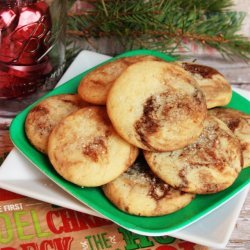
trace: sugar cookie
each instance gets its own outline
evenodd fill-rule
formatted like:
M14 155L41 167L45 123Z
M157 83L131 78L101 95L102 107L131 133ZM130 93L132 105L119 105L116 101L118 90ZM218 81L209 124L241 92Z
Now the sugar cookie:
M65 179L77 185L82 186L91 187L103 185L119 176L121 174L130 166L137 157L138 149L124 141L115 131L108 117L104 107L97 107L91 106L89 107L83 108L73 113L61 121L53 130L49 138L48 149L48 155L51 162L57 172Z
M250 166L250 115L244 113L237 110L226 108L215 108L210 110L209 109L209 113L215 116L227 124L227 125L239 140L240 142L243 155L243 168Z
M180 65L195 78L204 94L206 99L208 109L218 106L222 106L226 105L230 102L232 95L232 89L230 85L223 75L213 68L208 66L193 63L183 62L179 62Z
M234 182L242 168L242 154L239 141L225 124L214 116L208 116L205 122L203 132L195 143L189 145L181 149L170 152L152 152L144 151L145 157L150 167L155 174L167 183L175 188L179 189L186 192L201 194L211 193L215 193L225 189L231 185Z
M150 56L144 55L146 56L139 56L127 57L121 58L98 67L86 75L81 81L78 88L78 92L82 99L92 104L105 105L107 97L109 90L114 82L129 65L142 61L148 61L148 60L152 61L163 60L156 57Z
M146 62L140 62L129 66L115 82L109 93L107 101L107 111L112 122L117 131L125 140L138 147L146 150L169 151L183 147L195 141L201 133L203 126L203 122L207 113L207 109L205 99L202 92L197 86L196 81L184 70L178 65L165 62L148 61Z
M68 94L61 94L63 95L58 95L46 98L35 106L28 114L25 123L25 131L28 138L35 148L44 153L47 153L47 148L48 138L54 126L60 122L61 120L72 112L80 108L89 105L82 100L78 95Z
M146 162L140 156L133 165L127 171L111 182L110 182L103 186L104 193L111 202L120 209L128 213L141 216L158 216L172 213L184 207L190 203L195 195L182 192L173 188L155 176L149 168Z

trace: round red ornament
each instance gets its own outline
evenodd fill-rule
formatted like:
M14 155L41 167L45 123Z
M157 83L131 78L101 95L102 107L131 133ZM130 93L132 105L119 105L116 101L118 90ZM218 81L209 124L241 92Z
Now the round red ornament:
M35 91L35 87L42 78L51 72L52 68L47 52L51 46L50 39L52 26L49 8L46 2L34 0L32 1L6 1L0 8L0 97L5 99L25 96L30 94Z

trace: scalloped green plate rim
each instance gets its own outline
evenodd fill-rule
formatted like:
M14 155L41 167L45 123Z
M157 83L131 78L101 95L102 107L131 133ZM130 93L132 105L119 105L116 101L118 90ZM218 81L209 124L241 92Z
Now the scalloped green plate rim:
M87 73L100 65L114 60L121 57L141 55L150 55L158 57L170 62L177 59L157 51L147 50L137 50L124 53L80 74L59 87L56 88L22 111L12 122L10 129L10 136L13 143L21 152L27 158L42 172L49 178L78 200L117 224L127 229L141 234L148 235L158 236L182 229L190 225L208 214L228 201L243 189L250 183L250 167L243 169L233 185L221 192L215 194L203 195L197 195L195 199L186 207L178 211L168 215L156 217L143 217L131 215L121 211L114 206L104 195L101 188L85 188L79 187L65 180L55 172L47 157L35 149L29 142L25 134L24 126L26 117L31 108L43 99L49 96L66 93L76 93L79 82ZM232 100L228 106L246 113L250 114L250 102L238 94L233 92Z

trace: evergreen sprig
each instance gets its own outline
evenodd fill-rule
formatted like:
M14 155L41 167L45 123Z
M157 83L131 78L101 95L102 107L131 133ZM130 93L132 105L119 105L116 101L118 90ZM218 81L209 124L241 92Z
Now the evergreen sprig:
M79 13L68 13L68 34L86 41L91 38L99 38L106 37L115 38L123 46L124 51L139 48L155 49L172 54L178 52L178 48L185 46L185 42L190 41L194 42L201 46L206 46L214 48L220 52L223 56L232 58L239 57L247 60L250 59L250 41L245 37L237 33L242 25L245 15L244 13L230 10L233 5L232 0L212 0L208 1L198 0L151 0L147 1L143 0L102 0L96 1L92 0L93 9Z

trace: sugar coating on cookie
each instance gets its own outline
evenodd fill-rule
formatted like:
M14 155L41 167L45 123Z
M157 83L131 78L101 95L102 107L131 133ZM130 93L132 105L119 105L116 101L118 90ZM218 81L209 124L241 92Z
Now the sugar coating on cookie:
M90 187L99 186L111 181L125 171L133 162L136 158L138 153L138 149L124 141L115 131L107 115L105 107L97 107L91 106L89 107L83 108L73 113L60 122L53 130L49 138L48 149L48 155L51 162L55 169L62 177L76 185Z
M84 101L77 95L73 94L62 94L60 95L52 96L45 99L39 103L32 109L31 109L26 118L25 123L25 131L28 138L35 148L44 153L47 153L48 138L53 128L65 117L71 113L79 109L79 108L87 106L89 104Z
M110 90L107 101L107 111L112 122L117 131L124 139L140 148L147 150L168 151L174 150L185 146L195 141L201 133L203 127L203 123L207 113L207 109L205 99L195 80L184 70L176 64L164 62L146 61L148 62L140 62L129 66L115 82Z
M142 61L157 61L162 59L152 56L144 55L139 56L126 57L118 59L114 61L109 62L97 68L90 72L85 76L83 78L80 83L78 88L78 92L82 99L90 103L100 105L105 105L106 103L108 93L111 87L114 82L122 73L129 65Z
M196 142L181 149L170 152L160 152L162 153L144 151L145 157L150 167L154 173L167 183L172 186L183 191L199 194L214 193L218 192L227 188L235 181L242 168L242 154L240 144L238 140L226 125L226 124L213 116L208 116L204 124L204 128L202 133Z
M155 176L149 168L146 162L140 156L133 165L125 172L113 181L108 183L102 187L105 195L118 208L130 214L141 216L158 216L172 213L184 207L190 203L195 195L182 192L173 188Z
M248 167L250 166L250 115L237 110L232 109L228 108L216 108L209 110L209 114L216 116L218 118L224 122L239 140L240 142L243 155L243 168Z
M215 69L211 67L194 63L184 62L178 62L179 66L180 65L188 72L193 76L199 85L205 96L208 110L209 109L218 106L223 106L227 105L230 101L232 97L232 90L231 86L222 74Z

